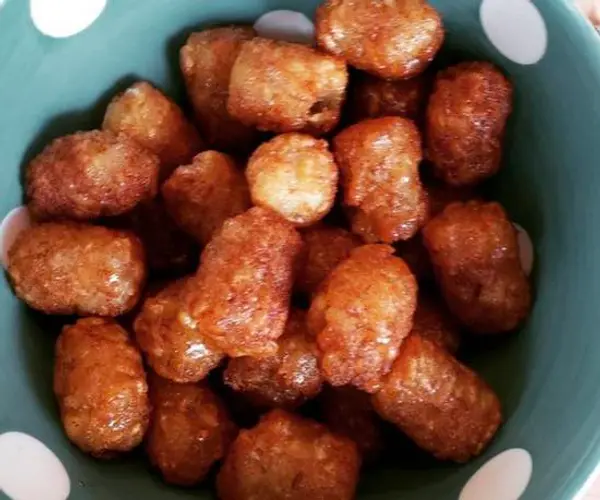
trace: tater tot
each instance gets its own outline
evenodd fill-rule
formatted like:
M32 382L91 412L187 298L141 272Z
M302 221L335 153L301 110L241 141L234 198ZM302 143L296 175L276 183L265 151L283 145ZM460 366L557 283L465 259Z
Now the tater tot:
M502 149L506 123L512 109L512 85L496 67L486 62L469 62L459 64L439 73L435 80L434 89L428 104L426 122L426 131L428 158L433 162L435 174L446 183L457 186L474 185L497 173L501 165Z
M207 151L196 156L191 165L179 166L162 187L162 194L168 211L179 226L198 241L202 245L206 245L227 219L240 214L247 210L251 205L247 182L242 171L230 156L214 151Z
M222 27L191 34L180 52L180 65L199 128L203 137L208 143L210 147L221 151L245 153L253 148L258 138L257 132L253 128L244 125L230 115L227 109L231 71L243 42L251 39L256 35L251 27L237 26L239 27Z
M141 204L128 214L126 224L140 239L144 246L149 270L159 275L180 274L192 271L197 265L200 252L194 240L177 226L166 210L163 200L159 198Z
M31 307L48 314L68 314L110 316L118 316L127 312L135 306L141 294L146 275L144 251L139 239L132 233L76 223L54 223L50 222L33 226L21 234L9 251L8 273L17 296Z
M361 74L352 82L348 106L350 110L351 120L355 123L367 119L377 118L389 116L398 116L414 120L420 118L425 107L428 90L427 79L421 76L405 80L393 81L381 79L367 74Z
M305 230L301 233L304 243L304 248L300 260L295 285L295 289L300 292L312 295L316 292L319 286L336 266L348 257L353 249L361 245L362 241L356 236L341 228L318 224Z
M427 209L427 198L420 181L418 167L422 157L419 131L411 121L398 117L385 117L361 122L346 129L334 138L334 154L341 172L343 191L343 202L351 216L352 230L366 241L371 243L380 242L391 243L412 238L425 221Z
M321 356L321 369L326 380L333 386L352 385L372 394L379 388L382 376L389 371L403 340L410 332L417 301L417 283L409 269L402 259L393 256L394 249L386 245L365 245L352 251L349 258L337 266L321 286L311 305L308 316L308 326L311 333L316 336Z
M306 325L306 313L300 310L291 310L284 334L277 340L278 352L270 356L257 358L247 356L230 360L224 375L225 383L233 389L243 394L245 398L259 408L280 407L293 409L316 396L321 390L322 378L318 364L318 350L315 340L309 335Z
M146 356L147 361L154 371L164 378L181 383L197 382L205 378L212 369L216 368L224 357L222 353L210 347L201 333L193 324L180 310L192 278L188 277L172 283L165 287L158 293L146 299L141 311L135 320L134 327L137 343Z
M520 264L516 230L499 204L472 201L467 203L456 203L449 206L426 226L423 233L425 245L429 252L442 293L452 313L472 332L482 334L500 333L514 330L528 315L531 304L530 286Z
M407 79L422 73L432 60L442 45L444 37L444 30L441 17L436 10L423 0L327 0L317 9L316 20L316 33L318 46L324 51L344 58L350 65L383 78L392 79Z
M444 303L433 295L421 293L418 298L418 304L413 319L413 327L411 331L411 335L418 335L435 343L450 353L455 355L458 350L461 342L460 326L455 318L451 314Z
M56 359L54 371L54 391L58 401L63 425L69 439L82 450L99 458L109 458L117 453L129 451L141 443L148 426L150 408L146 378L140 354L129 339L127 332L111 319L85 318L70 326L66 326L58 338L56 346Z
M242 430L231 447L217 478L217 490L220 500L248 500L252 499L269 500L354 500L360 465L360 458L355 445L350 439L333 434L320 424L281 410L274 410L261 419L257 426L249 430Z
M287 220L299 226L311 225L324 217L332 208L337 190L339 172L333 157L329 150L328 143L303 134L291 133L278 136L258 148L250 158L246 171L247 178L253 203L272 210Z
M76 133L56 139L41 152L27 167L26 184L28 207L34 217L40 220L61 219L89 220L101 217L119 215L131 210L140 202L151 199L156 195L158 187L159 161L157 157L123 134L118 136L109 131L92 131Z
M178 105L161 92L148 83L143 81L136 83L114 98L109 105L104 116L103 129L117 134L122 133L133 139L146 149L156 154L161 162L160 177L162 181L167 178L175 167L188 163L202 148L202 143L196 130L186 118Z
M236 433L236 428L223 404L207 384L179 384L171 382L154 375L150 379L150 398L153 409L153 415L146 442L146 449L151 461L160 471L166 482L181 486L192 486L204 480L213 464L224 457Z
M321 404L324 420L329 429L334 432L352 439L357 446L364 463L372 463L378 459L384 447L384 437L381 422L372 405L370 395L349 386L333 388L329 387L323 391L321 398Z
M241 215L226 221L221 230L206 247L201 257L201 263L186 301L184 309L210 343L231 357L252 356L263 356L274 354L277 349L276 340L283 334L288 314L294 269L302 244L300 236L291 224L268 210L256 206Z
M417 335L411 335L403 342L398 356L389 375L385 378L381 389L372 399L376 411L385 419L396 425L419 446L439 459L465 462L481 453L490 442L501 423L502 418L499 400L491 388L474 372L462 364L437 344Z
M348 81L348 72L345 64L341 59L320 53L310 47L286 42L257 38L244 43L232 70L229 92L228 110L235 117L247 125L255 126L259 129L279 133L301 131L316 135L324 134L332 130L338 123Z

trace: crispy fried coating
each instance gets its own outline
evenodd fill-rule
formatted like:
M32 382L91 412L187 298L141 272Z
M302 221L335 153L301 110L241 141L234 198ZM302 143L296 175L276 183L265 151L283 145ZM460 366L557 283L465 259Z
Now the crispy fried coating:
M321 369L326 380L333 386L351 385L370 393L377 391L381 382L381 377L389 371L403 340L410 332L417 300L417 284L407 265L399 258L393 256L394 249L386 245L365 245L352 251L349 258L337 266L321 286L311 305L308 316L308 326L311 333L316 336L321 355Z
M336 160L341 172L344 197L343 202L348 208L352 224L352 230L369 243L380 242L390 243L411 238L420 229L426 217L427 205L426 195L421 184L418 167L422 157L419 131L411 121L398 117L385 117L361 122L346 129L334 138L334 151Z
M473 201L466 203L456 203L450 205L427 225L423 232L425 245L430 255L441 291L452 313L472 332L482 334L491 334L511 331L521 324L528 314L531 306L530 286L520 264L516 230L499 204Z
M423 75L405 80L392 81L379 78L363 73L353 79L350 89L348 103L349 111L353 124L364 120L389 116L398 116L413 120L420 118L425 107L428 90L427 80Z
M486 62L466 62L449 68L439 73L435 80L434 89L427 108L426 131L428 157L433 162L435 174L446 183L457 186L474 185L495 174L501 166L502 149L506 123L512 109L512 85L496 67Z
M308 135L296 133L288 133L276 137L258 148L250 158L246 172L252 200L255 205L271 209L287 220L298 226L310 225L322 219L332 208L337 190L339 171L326 141L316 139Z
M141 204L128 214L126 224L142 241L145 251L149 270L160 275L179 275L192 270L196 267L200 252L194 240L177 226L167 211L163 200L159 196L153 200Z
M146 442L146 449L151 461L160 471L166 482L181 486L192 486L204 480L214 463L223 458L236 434L237 430L224 405L206 383L194 384L177 384L154 375L150 379L150 398L153 408L153 415Z
M231 359L224 373L225 383L235 390L242 393L248 401L260 408L280 407L293 409L318 395L322 386L322 378L318 364L318 350L315 340L308 332L306 325L306 312L299 310L291 310L284 334L277 340L278 351L271 356L256 358L249 356Z
M216 368L224 357L221 352L210 347L202 334L180 310L192 278L188 277L171 283L156 294L148 297L134 323L134 328L137 343L145 355L148 363L156 373L165 378L180 383L196 382L205 378L212 369Z
M246 153L252 149L258 138L255 129L244 125L230 115L227 109L231 71L243 42L253 38L256 34L251 27L239 26L230 26L211 29L191 34L180 52L180 65L199 128L203 137L208 143L210 147L221 151Z
M141 443L148 426L150 408L146 378L140 353L129 339L127 332L111 319L95 318L85 318L77 321L74 325L66 326L58 338L56 346L56 358L54 372L54 391L58 401L63 425L69 439L83 451L100 458L109 458L117 453L129 451Z
M26 184L28 207L34 217L39 220L58 219L90 220L104 216L120 215L131 210L140 202L151 199L156 195L158 187L159 159L125 135L117 136L107 131L76 132L77 133L56 139L41 152L27 167Z
M168 211L179 226L201 244L206 245L227 219L240 214L247 210L251 205L247 182L242 172L230 156L214 151L207 151L196 156L191 165L179 166L162 187L162 194Z
M441 17L437 11L424 0L326 0L317 10L315 26L318 46L324 51L344 58L350 65L380 77L390 79L407 79L422 73L432 60L442 45L444 37L444 30Z
M345 64L341 59L320 53L309 47L297 44L260 38L256 38L244 43L232 70L229 92L228 110L235 117L244 123L262 130L279 133L292 132L305 132L315 135L322 135L332 130L338 123L348 81L348 72Z
M160 179L165 180L175 167L188 163L204 146L195 128L187 119L177 104L157 89L147 82L142 81L134 84L124 91L113 98L106 111L103 123L103 129L118 134L122 133L133 139L145 148L158 156L161 164Z
M418 304L413 319L413 327L410 335L418 335L437 344L451 354L456 354L459 348L461 341L461 337L460 326L455 318L451 314L444 303L432 294L421 293L418 298Z
M220 500L247 500L251 499L272 500L350 500L354 498L360 465L360 458L355 445L350 439L332 434L322 425L281 410L274 410L261 419L260 423L252 429L241 431L226 457L217 479L217 489Z
M243 214L226 221L221 230L206 247L201 257L201 263L193 285L186 298L184 309L210 343L231 357L271 355L277 350L276 340L283 334L288 314L294 267L302 246L301 238L292 225L275 214L259 207L254 207Z
M358 237L343 229L322 224L318 224L308 228L301 233L305 245L299 261L300 262L295 284L295 289L300 292L312 295L316 292L319 286L336 266L348 257L353 249L361 245L362 241Z
M76 314L80 315L117 316L125 313L134 307L141 294L146 275L144 252L141 242L132 233L76 223L58 223L50 222L36 225L22 233L9 251L8 273L17 296L31 307L48 314Z
M329 429L337 434L343 435L353 440L356 444L364 463L373 463L379 458L384 446L384 439L381 421L373 408L369 394L358 390L350 386L336 387L327 387L323 392L321 398L321 407L324 420Z
M372 397L375 409L384 418L397 426L422 448L431 453L438 459L465 462L481 453L490 442L501 423L502 418L499 400L491 388L474 372L459 362L436 343L417 335L411 335L403 343L392 370L384 380L381 390Z

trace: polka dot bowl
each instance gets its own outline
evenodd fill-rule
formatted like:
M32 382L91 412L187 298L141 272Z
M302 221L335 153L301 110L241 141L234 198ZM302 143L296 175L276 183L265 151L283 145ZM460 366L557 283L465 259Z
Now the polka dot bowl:
M510 123L504 169L492 188L518 224L528 268L536 255L532 276L536 292L536 306L524 330L469 359L498 392L504 405L506 421L497 438L483 456L465 466L415 462L392 465L365 474L359 488L358 498L387 500L458 499L465 500L568 499L580 491L600 460L600 308L596 303L600 294L600 230L600 171L595 164L600 155L600 100L600 43L595 32L567 0L431 0L443 15L448 39L440 60L485 59L500 65L513 81L516 89L514 113ZM150 80L179 100L183 96L176 55L188 33L201 26L224 22L255 22L263 35L311 43L313 35L312 16L319 0L172 0L0 0L0 214L6 216L0 230L2 258L16 233L30 223L26 211L17 208L22 202L22 168L50 139L77 130L97 127L109 98L137 78ZM188 490L170 488L149 472L142 456L104 463L84 456L67 441L61 429L51 387L54 337L61 323L31 312L16 300L6 280L0 293L0 495L17 500L178 499L212 497L203 488Z

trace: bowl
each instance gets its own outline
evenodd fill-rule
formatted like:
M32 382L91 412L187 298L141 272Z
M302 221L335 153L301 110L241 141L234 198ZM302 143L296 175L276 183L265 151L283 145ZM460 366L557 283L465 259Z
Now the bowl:
M469 361L497 391L504 405L505 423L491 447L479 458L464 466L422 461L397 464L366 472L359 486L358 499L480 499L515 500L522 492L525 499L563 499L575 496L600 460L600 334L600 308L595 301L600 297L600 232L596 230L600 215L600 171L595 164L600 155L600 99L600 46L595 32L567 0L542 1L516 0L431 0L443 15L448 38L440 58L443 63L465 59L486 59L498 64L515 83L515 105L509 128L503 170L490 188L516 221L529 232L537 257L532 277L536 296L535 307L525 327L519 333L477 350ZM60 0L0 0L0 212L3 216L22 203L22 174L24 165L54 137L98 126L109 99L137 78L149 80L180 101L184 99L176 54L190 32L219 23L254 22L264 13L285 8L312 16L319 0L234 0L206 1ZM211 498L211 492L202 488L188 490L169 487L150 472L141 454L111 462L97 461L79 452L64 436L52 392L53 345L63 319L48 318L29 310L15 298L6 279L0 287L0 495L21 500L59 500L67 497L76 500L121 499L172 500ZM12 212L13 218L3 224L4 238L10 238L11 224L23 220L23 212Z

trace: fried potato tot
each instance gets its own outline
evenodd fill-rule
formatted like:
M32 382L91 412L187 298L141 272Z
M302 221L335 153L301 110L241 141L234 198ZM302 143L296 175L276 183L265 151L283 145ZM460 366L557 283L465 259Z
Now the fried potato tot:
M434 89L428 104L426 122L426 133L428 157L433 163L435 174L446 183L456 186L474 185L497 173L501 165L502 149L506 123L512 109L512 85L496 67L486 62L466 62L449 68L439 73L435 80Z
M326 141L316 139L306 134L291 133L278 136L260 146L250 158L246 172L252 200L255 205L270 209L297 226L308 226L322 219L332 208L337 190L339 171Z
M105 216L120 215L133 209L138 203L154 198L158 189L159 159L125 135L117 136L107 131L78 132L56 139L28 164L26 176L27 206L37 220L59 219L90 220Z
M107 109L104 117L103 128L116 134L125 134L142 146L157 155L161 163L160 180L165 180L176 166L188 163L204 146L196 130L187 119L177 104L157 89L147 82L142 81L134 84L122 93L114 97Z
M95 318L86 318L64 328L57 341L54 374L54 391L59 404L62 422L66 433L70 440L83 451L99 458L109 458L119 453L128 451L140 444L148 427L150 408L146 378L140 353L129 339L127 332L111 319Z
M134 330L139 347L144 353L148 363L157 374L164 378L180 383L198 382L206 377L210 371L218 366L224 356L221 352L210 347L202 334L180 310L192 279L188 277L171 283L156 294L148 297L134 323Z
M243 42L253 38L256 32L250 27L236 26L211 29L191 34L180 52L180 65L187 88L187 92L193 107L199 129L210 147L221 151L245 153L251 151L258 139L258 133L251 127L247 127L231 116L227 109L231 71Z
M455 318L451 314L443 302L430 294L421 293L418 298L418 304L413 319L413 327L411 331L411 335L418 335L437 344L448 352L454 355L458 351L461 341L461 337L460 326Z
M159 196L151 201L142 203L127 215L126 226L140 238L144 247L149 270L159 275L180 275L186 272L190 272L197 267L200 252L194 240L177 226L167 211L163 200Z
M224 374L224 382L233 389L243 394L256 408L273 408L278 407L293 409L318 395L322 386L322 378L318 364L318 349L314 338L308 333L306 325L306 312L299 310L291 310L284 334L277 340L278 348L277 352L271 356L256 358L249 356L230 359Z
M257 426L249 430L242 430L231 447L217 478L217 489L220 500L248 500L252 499L271 500L350 500L354 499L360 465L360 458L354 443L347 438L333 434L319 423L293 415L282 410L274 410L261 419Z
M21 234L9 251L8 273L17 296L31 307L48 314L66 314L109 316L118 316L132 309L139 300L146 277L144 250L139 240L133 233L76 223L58 223L51 222L32 226Z
M356 236L341 228L319 224L308 228L301 233L305 245L300 260L295 285L297 291L311 295L315 293L320 285L335 267L344 260L349 257L351 250L361 245L362 241Z
M311 333L316 336L321 356L321 369L326 380L333 386L352 385L371 394L380 388L381 378L389 371L403 340L410 332L417 301L417 284L407 265L399 258L393 256L394 249L386 245L365 245L352 251L349 258L337 266L321 286L311 305L308 316L308 326Z
M439 459L465 462L481 453L492 439L501 423L502 418L499 400L493 391L478 375L458 361L437 344L417 335L411 335L403 342L398 356L389 375L385 378L381 390L371 398L376 410L384 419L396 425L419 446Z
M333 388L329 387L324 390L321 397L321 406L324 420L328 428L335 433L348 437L355 442L364 463L371 464L378 459L384 449L384 439L381 421L374 409L369 395L350 386Z
M425 190L427 195L428 211L427 218L427 222L443 212L446 207L451 204L457 202L466 202L472 200L481 200L481 194L475 189L469 186L463 187L456 187L433 181L435 182L427 182L423 184Z
M221 230L206 247L201 257L201 263L193 285L187 295L184 309L210 344L221 350L231 357L273 355L277 349L277 339L283 334L288 314L294 267L302 246L301 238L292 225L275 214L259 207L254 207L243 214L226 221Z
M425 108L428 91L427 79L421 75L407 80L392 81L378 78L367 74L360 74L353 80L350 88L349 99L350 116L353 123L357 123L364 120L392 116L397 116L413 120L420 118Z
M237 430L224 405L207 384L182 384L174 383L154 375L150 377L150 398L153 408L153 415L146 442L146 451L152 463L158 468L166 482L181 486L192 486L204 480L214 463L223 458L236 434Z
M202 245L206 245L227 219L239 215L248 209L251 205L247 182L242 172L230 156L214 151L207 151L196 156L191 165L179 166L162 186L162 194L168 211L179 226L198 241Z
M338 124L348 79L348 72L345 64L341 59L320 53L309 47L297 44L260 38L256 38L244 43L232 70L229 92L228 109L232 115L247 125L256 127L261 130L278 133L293 132L305 132L314 135L321 135L330 131Z
M530 285L521 267L516 230L499 204L472 201L467 203L457 203L449 205L442 214L433 219L423 230L424 242L433 263L436 276L444 297L452 313L473 333L492 334L511 331L518 327L528 315L531 305Z
M316 35L319 48L331 54L344 58L350 65L380 77L388 79L407 79L422 73L432 60L442 45L444 37L444 30L441 17L438 12L424 0L387 0L383 1L363 0L327 0L317 9L316 20Z
M346 129L334 138L334 154L341 173L343 192L343 203L348 209L352 225L352 230L366 241L371 243L380 242L390 243L411 238L418 231L425 221L427 209L427 198L420 181L418 167L422 157L419 131L411 121L398 117L385 117L361 122Z

